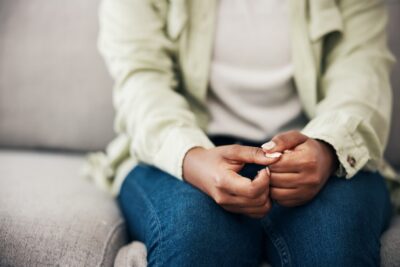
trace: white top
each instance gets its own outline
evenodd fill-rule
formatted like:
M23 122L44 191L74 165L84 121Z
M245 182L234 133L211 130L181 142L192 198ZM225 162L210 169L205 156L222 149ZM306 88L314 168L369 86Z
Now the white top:
M211 117L207 130L207 134L227 134L254 140L264 140L278 131L301 114L301 105L293 83L293 65L291 59L291 50L288 5L288 0L220 0L216 28L216 33L210 72L210 89L207 96L207 104Z

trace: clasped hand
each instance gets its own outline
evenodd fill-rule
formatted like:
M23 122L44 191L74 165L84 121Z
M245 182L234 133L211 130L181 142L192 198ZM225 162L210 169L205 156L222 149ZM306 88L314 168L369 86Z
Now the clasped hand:
M324 142L309 138L297 131L290 131L278 135L260 148L240 145L232 145L220 146L210 149L195 147L188 151L183 161L183 174L184 180L198 188L210 196L218 204L226 210L235 213L244 214L251 217L260 218L266 215L271 208L271 201L275 200L278 204L289 207L303 205L315 197L324 185L337 166L337 160L333 148ZM260 170L256 177L252 180L237 174L247 163L255 163L267 167Z

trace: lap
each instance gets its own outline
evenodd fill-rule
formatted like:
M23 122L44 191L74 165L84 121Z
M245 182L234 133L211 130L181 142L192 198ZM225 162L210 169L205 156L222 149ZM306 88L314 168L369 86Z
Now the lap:
M332 176L319 194L308 204L294 208L287 208L274 204L269 214L260 221L225 211L204 193L187 183L183 182L152 166L141 164L133 169L124 182L119 198L120 205L128 223L129 229L134 238L145 242L148 250L150 266L163 264L167 266L173 264L183 266L217 266L229 262L229 266L249 266L256 265L265 248L272 266L304 266L317 265L332 266L336 265L347 266L370 266L379 265L380 236L389 222L391 211L390 202L383 178L378 173L362 172L349 180ZM251 178L261 166L249 165L240 173Z
M380 236L387 226L391 216L391 207L388 193L382 176L377 173L366 172L362 171L350 180L332 176L319 194L309 203L300 207L290 208L274 205L271 211L262 221L268 235L267 249L270 260L279 267L282 261L288 264L287 266L321 266L379 266Z
M263 229L260 221L243 216L227 212L218 205L208 196L196 188L185 182L181 181L154 167L144 164L140 164L133 169L126 178L123 184L118 199L128 224L129 230L133 238L143 241L148 249L149 266L218 266L222 265L237 266L257 266L261 259L263 240ZM226 258L228 252L230 256Z

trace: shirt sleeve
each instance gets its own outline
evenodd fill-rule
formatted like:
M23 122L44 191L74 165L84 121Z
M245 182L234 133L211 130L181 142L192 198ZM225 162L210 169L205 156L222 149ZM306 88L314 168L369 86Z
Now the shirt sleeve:
M135 0L103 0L99 9L100 27L98 43L99 49L105 60L109 70L115 81L115 87L113 93L114 104L116 111L114 126L116 132L128 135L130 139L130 153L135 155L138 160L155 166L182 180L182 164L184 156L189 149L196 146L210 148L215 146L199 127L187 101L177 90L178 82L174 70L177 51L176 43L168 38L166 30L167 1Z
M332 145L335 150L340 163L340 167L336 174L350 179L362 168L373 170L377 169L381 161L388 138L390 124L392 96L389 75L394 59L387 46L386 28L387 16L383 1L377 0L344 0L338 2L343 22L343 31L339 34L329 37L324 44L324 58L322 64L322 72L319 87L319 100L316 110L316 114L301 132L312 138L322 140Z

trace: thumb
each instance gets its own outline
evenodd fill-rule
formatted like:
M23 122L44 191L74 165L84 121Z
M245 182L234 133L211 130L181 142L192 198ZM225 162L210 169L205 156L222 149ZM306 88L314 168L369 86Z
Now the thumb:
M297 146L305 142L308 138L306 135L304 135L298 131L293 130L276 135L272 140L262 145L262 149L265 153L270 154L292 149Z
M257 147L238 145L236 144L234 145L221 146L218 148L223 149L222 152L224 158L245 163L254 163L262 165L268 165L276 162L277 160L276 158L272 158L266 157L265 152L261 148Z
M270 171L268 167L259 170L254 180L252 180L252 185L256 190L256 196L258 196L265 193L267 194L269 193L270 175Z

